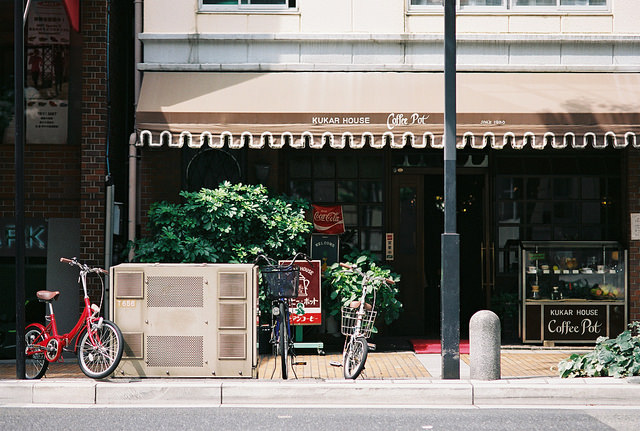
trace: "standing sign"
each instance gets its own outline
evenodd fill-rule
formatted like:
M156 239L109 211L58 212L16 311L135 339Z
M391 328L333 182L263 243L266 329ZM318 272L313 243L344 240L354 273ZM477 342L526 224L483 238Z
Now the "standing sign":
M544 340L566 340L595 341L598 337L607 335L607 329L606 325L607 317L606 305L581 305L560 304L558 305L545 305L543 314L544 330Z
M339 235L312 234L311 239L311 249L310 251L312 259L317 259L321 260L321 269L323 273L329 266L339 261Z
M289 299L290 309L290 325L321 325L321 263L318 259L310 262L302 260L303 261L296 261L296 265L300 267L299 290L298 297ZM292 261L279 261L280 264L287 265Z

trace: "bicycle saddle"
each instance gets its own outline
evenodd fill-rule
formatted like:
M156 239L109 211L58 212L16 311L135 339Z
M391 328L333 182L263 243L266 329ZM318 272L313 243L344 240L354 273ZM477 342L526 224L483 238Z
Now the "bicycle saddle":
M37 298L42 301L46 301L57 300L60 293L59 291L53 291L41 290L43 291L38 291L36 294Z
M359 308L360 306L360 301L352 301L349 306L352 308ZM372 310L372 305L368 303L365 303L364 308L366 310Z

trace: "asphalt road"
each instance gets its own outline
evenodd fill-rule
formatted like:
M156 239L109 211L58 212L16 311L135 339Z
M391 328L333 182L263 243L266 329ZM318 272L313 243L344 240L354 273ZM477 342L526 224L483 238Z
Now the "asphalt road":
M633 431L640 429L640 409L612 408L586 408L567 409L518 407L501 409L489 408L434 409L400 408L282 408L224 407L200 408L119 408L77 407L71 408L34 406L30 407L0 407L0 430L24 430L45 429L49 431L86 429L101 430L291 430L299 431L310 430L484 430L498 431L503 430L559 430L602 431L606 430Z

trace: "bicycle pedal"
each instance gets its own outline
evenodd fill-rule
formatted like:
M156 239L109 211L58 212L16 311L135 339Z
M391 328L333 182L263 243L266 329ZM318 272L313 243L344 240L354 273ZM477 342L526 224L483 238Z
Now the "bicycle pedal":
M376 349L376 344L372 343L367 343L368 345L368 349L371 351L375 351Z
M295 361L297 362L292 362L292 365L307 365L307 362L305 361Z
M334 367L341 367L343 366L342 362L336 361L330 361L329 364Z

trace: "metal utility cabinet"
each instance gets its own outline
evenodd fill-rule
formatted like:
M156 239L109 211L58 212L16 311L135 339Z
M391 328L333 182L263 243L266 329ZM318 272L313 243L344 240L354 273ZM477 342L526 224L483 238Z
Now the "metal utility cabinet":
M626 328L628 296L626 262L626 252L618 242L577 242L523 242L521 252L521 269L520 288L522 303L523 329L523 343L551 342L568 343L594 343L599 336L615 337Z
M125 341L123 358L114 375L121 377L254 377L257 369L257 331L256 327L257 305L257 267L249 264L122 264L111 268L110 278L111 296L111 317L121 330Z

